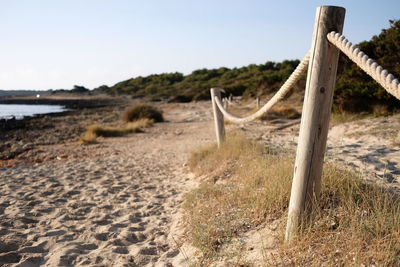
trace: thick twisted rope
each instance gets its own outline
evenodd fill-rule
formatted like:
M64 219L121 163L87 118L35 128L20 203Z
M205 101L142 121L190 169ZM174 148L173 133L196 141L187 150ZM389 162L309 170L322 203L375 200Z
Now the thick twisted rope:
M354 62L364 71L376 81L388 92L395 97L400 100L400 85L398 80L391 74L387 70L383 69L380 65L370 58L358 48L357 48L342 35L338 33L334 32L330 32L327 36L328 40L338 48Z
M224 109L223 105L218 97L215 97L216 104L227 120L237 124L249 122L257 119L263 115L267 112L278 102L285 96L294 85L301 77L302 74L304 73L308 66L310 55L310 50L305 56L290 76L277 92L265 105L252 115L242 118L236 117L229 113Z

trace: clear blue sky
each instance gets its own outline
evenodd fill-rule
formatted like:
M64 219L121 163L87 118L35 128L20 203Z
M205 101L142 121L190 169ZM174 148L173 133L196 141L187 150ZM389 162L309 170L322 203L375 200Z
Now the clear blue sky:
M359 0L337 1L289 0L201 0L195 1L185 0L0 0L0 89L48 89L71 88L76 84L92 88L105 84L110 86L117 82L141 75L178 71L187 74L198 68L238 67L250 64L302 58L310 45L314 18L316 7L320 5L334 5L346 7L346 14L344 32L353 43L367 40L389 26L388 19L400 19L400 0L363 1Z

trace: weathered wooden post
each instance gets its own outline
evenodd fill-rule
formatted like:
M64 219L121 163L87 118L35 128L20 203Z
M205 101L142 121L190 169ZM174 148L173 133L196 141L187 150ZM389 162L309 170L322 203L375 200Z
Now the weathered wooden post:
M260 107L260 99L258 96L256 99L256 105L257 111Z
M220 147L225 138L224 117L222 113L219 109L215 101L215 97L217 97L220 101L221 99L221 89L219 88L211 88L210 93L211 91L211 97L213 110L214 118L216 133L218 147Z
M227 98L225 98L227 97L223 98L223 102L225 110L228 110L229 103Z
M332 31L341 33L343 26L345 13L345 9L341 7L329 6L321 6L317 8L312 41L311 53L306 86L299 137L294 170L293 180L290 199L286 232L285 238L288 242L294 237L301 223L302 215L307 207L318 197L320 189L320 184L330 116L333 96L333 92L335 84L339 50L328 42L327 38L327 34Z

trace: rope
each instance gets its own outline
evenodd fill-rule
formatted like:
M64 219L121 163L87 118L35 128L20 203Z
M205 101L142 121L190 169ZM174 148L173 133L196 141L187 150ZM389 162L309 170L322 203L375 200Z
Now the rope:
M223 105L218 97L215 97L215 101L218 107L224 116L227 120L237 124L249 122L259 118L267 112L278 102L282 99L299 79L308 66L310 54L310 50L305 56L290 76L277 92L265 105L252 115L242 118L236 117L228 112L224 109Z
M339 49L354 62L364 71L383 87L385 90L395 97L400 100L400 86L399 81L395 77L373 60L371 59L363 52L358 48L357 48L342 35L335 32L331 32L327 35L327 39Z

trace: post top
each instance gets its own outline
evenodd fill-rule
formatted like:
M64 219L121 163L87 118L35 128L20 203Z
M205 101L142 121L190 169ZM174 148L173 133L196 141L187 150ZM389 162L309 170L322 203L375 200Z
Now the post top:
M340 6L336 6L326 5L321 5L323 6L318 6L318 8L335 8L344 9L345 11L345 8Z

